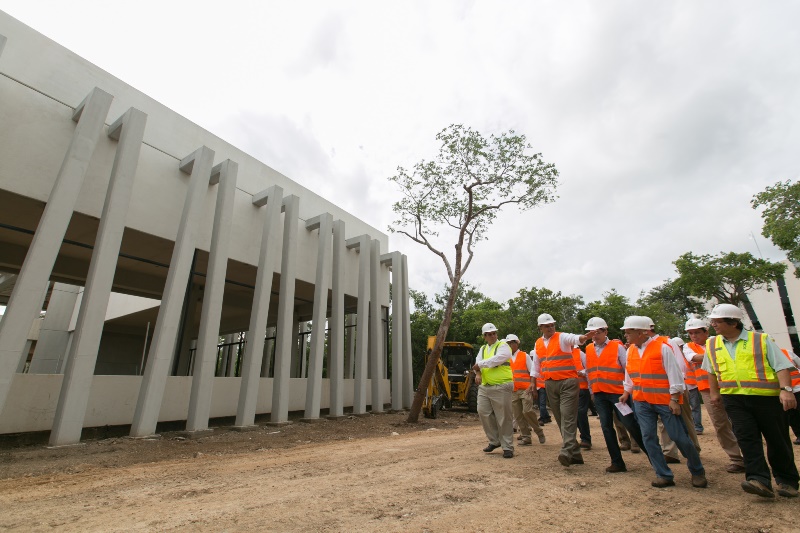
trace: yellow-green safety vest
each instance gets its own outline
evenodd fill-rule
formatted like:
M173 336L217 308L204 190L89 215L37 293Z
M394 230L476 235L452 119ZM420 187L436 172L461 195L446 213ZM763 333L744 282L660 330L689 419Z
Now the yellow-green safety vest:
M481 379L483 385L497 385L513 381L513 373L510 365L510 361L506 361L502 365L495 367L481 369ZM498 347L502 344L506 344L506 341L499 341L491 346L485 345L481 348L483 356L483 360L490 358L494 355Z
M721 335L709 337L706 343L706 352L709 357L716 376L721 394L735 394L765 396L778 396L780 392L779 382L776 373L768 363L767 356L767 335L750 331L746 340L737 341L735 348L735 359L730 355Z

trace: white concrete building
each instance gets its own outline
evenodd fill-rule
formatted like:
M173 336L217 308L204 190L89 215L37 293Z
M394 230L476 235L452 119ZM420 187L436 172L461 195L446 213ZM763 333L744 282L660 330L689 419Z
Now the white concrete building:
M779 283L771 283L771 292L764 289L752 292L748 296L750 307L745 306L749 324L772 336L780 348L792 350L800 356L800 339L798 335L796 320L800 320L800 280L795 276L796 266L787 260L782 261L788 266L783 279Z
M389 400L394 410L410 406L412 386L406 257L389 249L386 235L0 11L0 221L0 304L8 304L0 325L0 434L50 430L51 445L78 443L83 427L129 424L131 437L154 435L158 421L186 421L187 431L207 431L209 418L235 417L237 427L253 426L256 414L270 413L271 423L285 423L289 412L303 410L305 418L318 419L323 408L336 418L349 406L354 413L381 412ZM396 298L389 302L390 281ZM310 334L299 335L310 321Z

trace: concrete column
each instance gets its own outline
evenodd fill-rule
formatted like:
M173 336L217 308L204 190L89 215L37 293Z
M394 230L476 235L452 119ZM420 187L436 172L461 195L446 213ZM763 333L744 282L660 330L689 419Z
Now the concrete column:
M50 445L65 445L79 442L87 405L118 257L131 198L132 185L136 174L147 118L146 114L134 108L131 108L109 127L108 135L118 143L85 287L81 300L74 332L50 437Z
M69 328L82 287L61 283L54 283L47 309L40 329L38 341L36 345L29 369L30 374L55 374L60 373L61 364L67 357L67 350L70 337Z
M355 358L353 414L366 414L366 392L368 345L369 338L368 331L369 317L371 240L367 234L346 240L346 248L351 249L357 249L360 255L359 260L358 295L357 310L357 324Z
M292 345L296 338L293 331L294 317L293 313L294 305L297 254L297 234L299 214L299 197L292 195L284 198L283 203L285 209L283 251L281 266L280 288L275 363L275 374L273 382L273 395L272 402L271 423L284 423L288 421L290 369Z
M22 265L0 326L0 412L2 410L27 340L27 335L34 320L39 316L52 270L81 189L84 178L108 113L113 96L95 87L86 98L74 111L72 119L78 122L30 246Z
M306 398L304 419L318 419L320 414L322 377L325 342L325 337L329 280L332 262L331 243L331 235L333 227L333 216L329 213L324 213L310 219L306 223L307 231L319 230L317 261L312 318L313 327L311 332L309 361L308 365Z
M202 219L203 202L208 188L214 155L214 151L204 145L179 163L181 171L190 174L187 192L156 324L130 432L131 437L142 437L154 434L176 343L186 286L189 276L197 236Z
M332 270L332 291L331 314L329 325L330 334L329 341L329 365L328 370L330 385L329 417L333 418L343 416L343 387L345 318L344 313L344 282L345 222L341 220L333 221Z
M392 409L396 411L403 409L403 396L404 392L403 381L403 351L402 346L403 330L402 326L403 308L403 285L402 258L400 252L395 251L381 256L381 263L391 265L392 276L391 280L392 286L391 313L392 368L391 383L391 397Z
M276 255L281 254L273 236L279 226L283 195L283 189L276 185L253 196L252 203L260 208L265 206L256 283L251 311L247 342L243 362L242 377L235 426L254 426L261 365L264 351L264 345Z
M370 276L370 306L369 335L371 394L371 409L373 413L383 413L383 408L382 388L384 359L382 337L382 311L379 299L380 267L380 244L378 240L372 240L371 244L370 265L371 269Z
M345 341L344 378L347 379L353 379L353 365L355 357L355 328L350 326L356 326L356 314L348 314L345 319L346 330Z
M212 396L213 380L216 368L220 324L229 252L229 242L238 169L237 163L228 159L212 168L210 183L218 186L208 265L194 365L186 430L191 431L207 430Z
M403 398L403 407L410 410L413 399L414 391L412 359L411 336L410 311L410 300L408 278L408 267L407 256L403 254L402 260L403 294L403 320L402 324L403 342L402 346L403 354L403 384L405 391Z

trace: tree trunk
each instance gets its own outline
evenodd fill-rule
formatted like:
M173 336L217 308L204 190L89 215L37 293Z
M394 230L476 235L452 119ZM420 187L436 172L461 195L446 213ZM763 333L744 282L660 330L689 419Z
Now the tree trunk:
M434 372L440 359L443 346L451 322L453 310L458 289L460 282L460 278L456 278L452 283L447 303L445 308L442 322L438 330L434 346L429 357L417 388L415 394L406 422L411 423L417 423L428 388Z

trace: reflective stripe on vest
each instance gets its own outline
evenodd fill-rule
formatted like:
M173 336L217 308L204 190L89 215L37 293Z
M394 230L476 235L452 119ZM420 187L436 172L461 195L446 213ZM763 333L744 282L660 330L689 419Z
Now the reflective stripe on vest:
M614 394L622 394L624 391L623 385L624 377L624 370L619 363L618 359L619 349L621 342L615 340L607 341L606 346L602 349L600 355L597 354L595 344L591 342L586 349L586 358L587 376L593 392L604 392Z
M775 371L770 367L766 358L766 335L749 331L747 335L747 340L738 340L735 344L735 358L730 355L721 335L708 338L706 345L706 350L716 375L721 394L736 394L766 396L779 396L780 388Z
M640 354L638 347L633 344L629 347L627 366L629 375L633 383L633 400L641 401L656 405L668 405L671 398L668 377L663 365L662 351L665 341L663 337L652 338L642 354ZM678 401L682 404L682 395Z
M563 352L560 347L560 332L555 332L549 341L546 347L542 338L537 339L535 346L535 350L540 362L541 377L545 380L561 380L578 377L572 353L568 352Z
M511 382L513 381L513 376L509 360L499 366L495 367L481 369L481 379L483 385L496 385ZM494 356L499 346L506 344L505 341L500 340L490 347L486 345L481 347L482 359L485 360Z
M526 352L518 351L515 356L512 356L512 360L510 360L510 365L513 373L514 391L518 390L529 389L531 377L527 365L527 356Z
M800 373L794 363L787 349L781 349L782 352L786 357L792 365L790 372L791 384L793 388L800 385Z
M708 390L710 389L707 372L701 368L702 363L689 362L689 364L693 367L698 390ZM705 354L705 347L694 342L690 342L686 344L695 354Z

